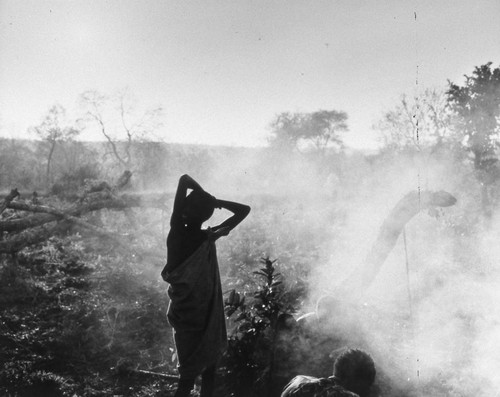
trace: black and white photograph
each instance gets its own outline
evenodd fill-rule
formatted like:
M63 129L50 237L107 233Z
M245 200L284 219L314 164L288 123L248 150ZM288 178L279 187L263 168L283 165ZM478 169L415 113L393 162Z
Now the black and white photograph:
M500 397L500 1L491 0L0 0L0 397Z

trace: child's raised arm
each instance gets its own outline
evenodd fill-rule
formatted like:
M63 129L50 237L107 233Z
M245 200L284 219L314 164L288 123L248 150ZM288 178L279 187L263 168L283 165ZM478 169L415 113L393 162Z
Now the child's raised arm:
M204 191L202 188L193 178L186 174L185 174L180 177L174 201L173 209L170 222L170 227L182 224L182 213L185 203L186 195L188 189Z
M240 223L244 220L249 213L251 209L248 205L243 204L229 201L216 199L216 208L223 208L233 213L233 215L220 224L210 229L214 232L215 238L216 239L222 236L225 236Z

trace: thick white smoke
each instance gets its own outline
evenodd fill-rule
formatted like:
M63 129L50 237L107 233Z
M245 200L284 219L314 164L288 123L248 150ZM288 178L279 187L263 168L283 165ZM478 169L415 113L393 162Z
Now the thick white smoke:
M353 303L350 296L343 296L345 307L336 308L337 326L331 328L332 336L344 331L347 341L355 326L363 342L363 347L372 353L382 376L399 390L399 395L416 396L491 396L500 391L500 356L497 352L500 341L500 273L497 269L500 258L500 218L495 214L488 225L484 223L480 214L480 186L472 172L472 166L465 161L457 161L450 156L413 155L370 159L360 155L343 156L335 166L300 155L286 155L250 149L236 156L218 158L212 174L199 182L211 193L222 198L240 200L252 206L253 210L248 219L225 241L220 243L221 266L225 266L226 251L235 249L235 239L243 241L248 254L255 256L255 262L265 254L282 261L286 251L307 269L308 297L299 314L314 310L319 297L335 293L342 282L367 255L385 218L400 199L410 191L445 190L458 199L454 206L436 210L424 210L410 220L405 228L406 245L401 235L370 288L362 292L361 300ZM284 276L294 277L298 274L284 270ZM219 214L214 223L218 222L227 214ZM303 252L303 246L312 252Z

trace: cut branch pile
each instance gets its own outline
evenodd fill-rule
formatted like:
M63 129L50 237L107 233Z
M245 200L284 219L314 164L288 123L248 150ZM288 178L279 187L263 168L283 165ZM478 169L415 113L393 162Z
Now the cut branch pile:
M150 208L165 210L167 198L165 194L120 194L119 191L128 184L132 173L126 170L113 187L105 182L96 182L87 187L78 200L61 209L53 206L39 203L38 195L34 194L30 200L22 200L17 189L13 189L0 204L0 253L14 253L28 246L42 242L52 236L71 231L83 230L97 236L109 239L119 246L130 250L132 240L145 230L138 230L135 225L145 223L136 221L130 209L135 207ZM109 231L102 227L93 224L82 217L104 209L119 211L124 211L135 232L124 235ZM148 252L148 255L164 256L159 252ZM12 210L7 217L3 216L8 208ZM134 252L142 257L146 253Z

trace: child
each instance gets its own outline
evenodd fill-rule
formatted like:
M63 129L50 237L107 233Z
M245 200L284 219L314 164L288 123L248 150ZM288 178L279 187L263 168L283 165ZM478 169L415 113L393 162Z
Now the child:
M179 180L170 223L171 228L167 240L167 263L162 272L162 278L170 284L168 291L170 300L167 317L174 331L180 378L175 397L189 396L197 376L201 374L202 378L201 397L208 397L213 395L216 362L227 345L227 338L220 278L217 260L215 242L218 238L225 236L245 218L251 210L249 206L229 201L219 200L204 191L198 183L188 175L183 175ZM202 229L202 224L212 216L215 208L224 208L234 214L219 225L208 229ZM192 189L191 193L186 196L188 189Z

